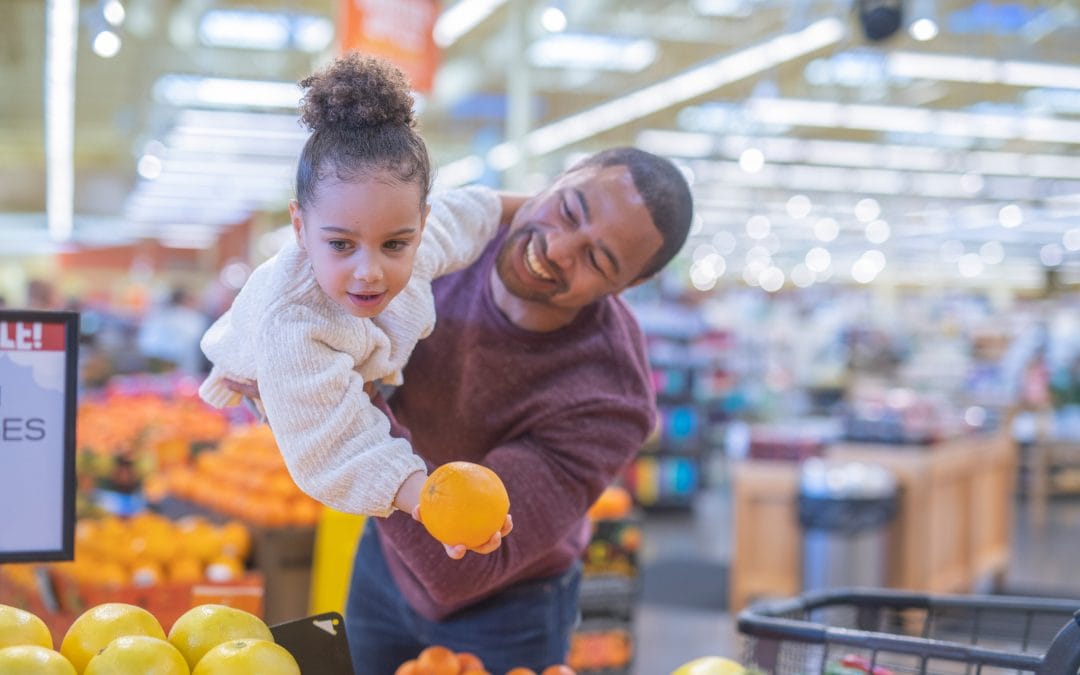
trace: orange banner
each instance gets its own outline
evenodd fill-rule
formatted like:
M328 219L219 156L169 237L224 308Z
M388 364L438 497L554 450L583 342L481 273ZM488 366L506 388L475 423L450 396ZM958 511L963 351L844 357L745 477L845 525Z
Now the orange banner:
M341 52L353 50L384 57L396 64L408 77L414 90L426 93L431 91L434 75L439 59L439 51L433 40L432 31L439 12L437 0L341 0L339 25L340 47Z

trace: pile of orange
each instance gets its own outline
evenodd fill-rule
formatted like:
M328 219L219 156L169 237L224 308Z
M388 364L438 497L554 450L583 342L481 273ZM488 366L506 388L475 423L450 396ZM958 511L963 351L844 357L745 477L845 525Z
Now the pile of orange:
M415 659L410 659L397 668L394 675L494 675L486 669L481 659L471 652L456 652L444 646L434 645L424 649ZM575 671L564 664L548 666L540 673L528 668L522 667L513 668L505 675L575 675Z
M110 516L98 519L81 519L76 523L74 561L51 564L52 569L68 576L80 583L95 586L152 586L163 582L194 583L205 581L229 581L243 576L243 562L250 552L251 536L247 526L236 520L217 526L197 515L175 521L148 511L128 518Z
M265 425L250 425L235 428L221 440L216 450L200 452L191 465L170 469L148 487L152 499L168 494L263 527L312 526L317 524L323 505L301 491L290 476L270 428Z
M632 639L624 629L612 629L599 631L577 632L571 635L571 643L566 662L576 670L598 670L623 668L629 663L633 655Z
M207 405L195 396L181 396L166 398L156 394L113 394L99 399L87 399L80 403L77 414L76 443L80 451L100 455L112 455L117 453L146 452L155 466L164 466L187 461L191 446L216 442L227 433L229 425L224 413Z
M441 465L432 472L424 483L419 500L421 521L430 534L440 542L450 545L464 545L469 548L480 547L502 528L509 510L509 497L501 479L491 470L481 465L469 462L457 461Z

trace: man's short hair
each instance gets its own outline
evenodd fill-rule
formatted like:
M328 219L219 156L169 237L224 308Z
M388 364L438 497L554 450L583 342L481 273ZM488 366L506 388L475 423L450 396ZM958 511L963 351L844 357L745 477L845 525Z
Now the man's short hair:
M675 256L685 243L690 228L693 212L693 201L691 191L683 173L669 159L632 147L618 147L596 153L578 162L570 168L568 173L589 167L627 166L635 186L642 197L655 225L662 236L663 242L659 250L647 264L638 278L646 278L657 273Z

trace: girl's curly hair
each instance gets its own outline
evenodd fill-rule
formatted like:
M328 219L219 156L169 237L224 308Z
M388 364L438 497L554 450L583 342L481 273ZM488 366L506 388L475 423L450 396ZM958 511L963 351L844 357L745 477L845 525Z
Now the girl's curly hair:
M406 76L389 61L353 51L342 55L324 69L299 82L305 92L300 105L300 122L312 132L299 156L296 180L296 198L301 209L317 200L320 185L327 179L350 182L377 176L382 180L416 184L420 189L420 205L425 204L431 186L432 170L426 145L418 133L410 87Z

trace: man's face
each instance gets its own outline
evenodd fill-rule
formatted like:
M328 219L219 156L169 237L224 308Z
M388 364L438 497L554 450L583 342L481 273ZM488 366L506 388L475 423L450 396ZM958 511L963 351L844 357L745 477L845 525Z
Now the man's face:
M583 168L560 176L550 188L530 200L517 211L510 227L510 233L499 252L496 265L497 280L507 293L496 293L496 301L511 320L533 330L553 330L570 322L581 309L607 295L615 293L637 283L646 265L660 249L663 240L634 184L629 170L624 166Z

